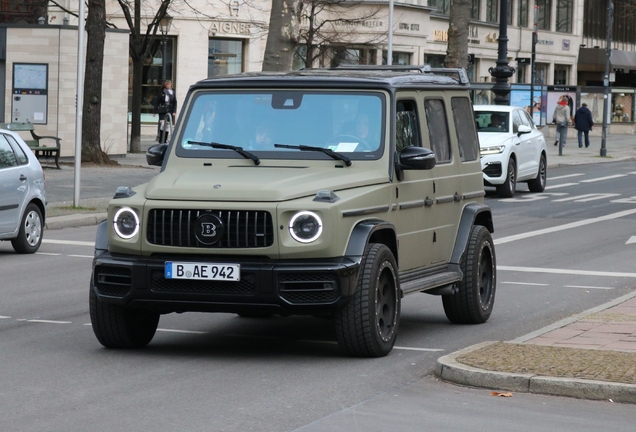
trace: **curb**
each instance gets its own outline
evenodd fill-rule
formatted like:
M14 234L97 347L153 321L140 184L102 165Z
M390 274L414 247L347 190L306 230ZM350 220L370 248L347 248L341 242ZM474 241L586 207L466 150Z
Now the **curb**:
M107 213L99 213L77 214L58 216L47 218L45 225L46 230L62 229L63 228L85 226L96 225L107 218Z
M571 397L592 400L610 400L615 402L636 404L636 385L601 381L543 376L532 374L524 374L490 371L477 368L459 363L456 359L460 356L495 343L493 340L474 345L439 358L436 365L435 374L444 381L467 386L518 392Z

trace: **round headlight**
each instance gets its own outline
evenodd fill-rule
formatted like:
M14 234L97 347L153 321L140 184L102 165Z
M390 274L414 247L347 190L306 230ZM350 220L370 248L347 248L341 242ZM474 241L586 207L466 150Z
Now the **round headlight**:
M124 207L116 211L113 222L113 226L115 231L118 236L125 239L129 239L136 235L139 229L139 219L134 210L128 207Z
M289 225L289 231L292 238L301 243L309 243L318 239L322 232L322 221L318 215L309 211L303 211L294 215L291 219Z

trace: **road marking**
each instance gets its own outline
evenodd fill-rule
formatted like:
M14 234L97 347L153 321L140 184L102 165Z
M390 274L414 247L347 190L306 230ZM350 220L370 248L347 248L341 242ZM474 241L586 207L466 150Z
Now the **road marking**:
M599 222L620 218L624 216L628 216L636 213L636 209L632 209L606 215L596 218L587 219L562 225L515 235L509 236L494 240L495 245L508 243L514 241L533 237L545 234L548 234L565 230L580 227Z
M527 267L505 266L497 265L497 270L504 271L526 272L535 273L563 274L572 275L590 276L615 277L636 278L636 273L622 272L615 272L593 271L581 270L559 269L545 268Z
M25 321L33 323L41 323L60 324L70 324L73 322L67 321L62 321L48 320L34 319L32 320L23 320Z
M59 256L63 254L57 253L50 253L40 252L36 252L37 255L42 255L55 256Z
M91 259L95 257L92 255L67 255L70 257L86 258L90 258Z
M580 184L578 183L565 183L563 184L546 186L545 189L548 190L566 187L575 186Z
M499 282L505 284L522 285L541 286L549 286L549 284L537 283L519 282L510 282L507 281L503 282Z
M563 286L567 288L572 288L591 289L610 290L616 289L613 287L605 287L587 286L567 285Z
M94 246L95 244L94 242L78 241L62 240L48 239L44 239L43 238L42 243L55 244L71 245L84 246Z
M618 174L614 175L598 178L582 180L579 182L584 183L589 183L607 180L618 178L621 178L627 176L627 174Z
M549 193L540 193L529 195L525 195L521 197L517 198L507 198L498 200L501 202L520 202L525 203L549 198L552 196L563 196L568 195L568 193L562 192L555 192Z
M157 331L162 332L178 333L195 334L206 334L209 332L199 331L182 330L174 329L170 329L158 328Z
M625 244L631 244L636 243L636 236L632 236Z
M6 316L0 316L0 319L9 319L12 317Z
M551 181L554 180L568 178L573 177L582 176L586 174L580 173L576 173L574 174L565 175L561 176L554 177L550 177L547 179Z
M636 196L633 196L629 198L623 198L610 201L613 203L619 203L636 204Z
M587 194L576 196L558 199L551 201L554 202L565 202L569 201L582 202L586 202L614 197L622 194L613 194L609 193L607 194Z

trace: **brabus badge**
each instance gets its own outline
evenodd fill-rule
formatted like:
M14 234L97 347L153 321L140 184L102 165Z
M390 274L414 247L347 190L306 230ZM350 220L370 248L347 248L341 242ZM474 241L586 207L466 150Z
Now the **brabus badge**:
M193 223L193 230L198 241L204 245L209 246L216 244L223 236L224 229L224 225L221 219L215 215L209 213L205 213L197 218Z

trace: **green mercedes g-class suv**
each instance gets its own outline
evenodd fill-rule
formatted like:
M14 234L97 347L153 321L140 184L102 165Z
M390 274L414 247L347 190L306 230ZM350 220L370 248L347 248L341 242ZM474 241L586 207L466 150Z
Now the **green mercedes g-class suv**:
M93 331L100 343L109 348L145 347L155 335L160 315L175 312L224 312L247 316L306 314L334 318L337 342L349 355L375 357L389 354L397 338L402 297L419 292L441 295L446 316L454 323L484 323L492 313L496 286L496 266L491 209L483 203L484 190L468 80L463 70L422 67L374 67L303 70L281 74L251 73L206 79L191 86L170 143L153 147L147 153L148 163L161 166L161 172L146 185L119 188L108 208L108 219L98 227L90 290L90 311Z

